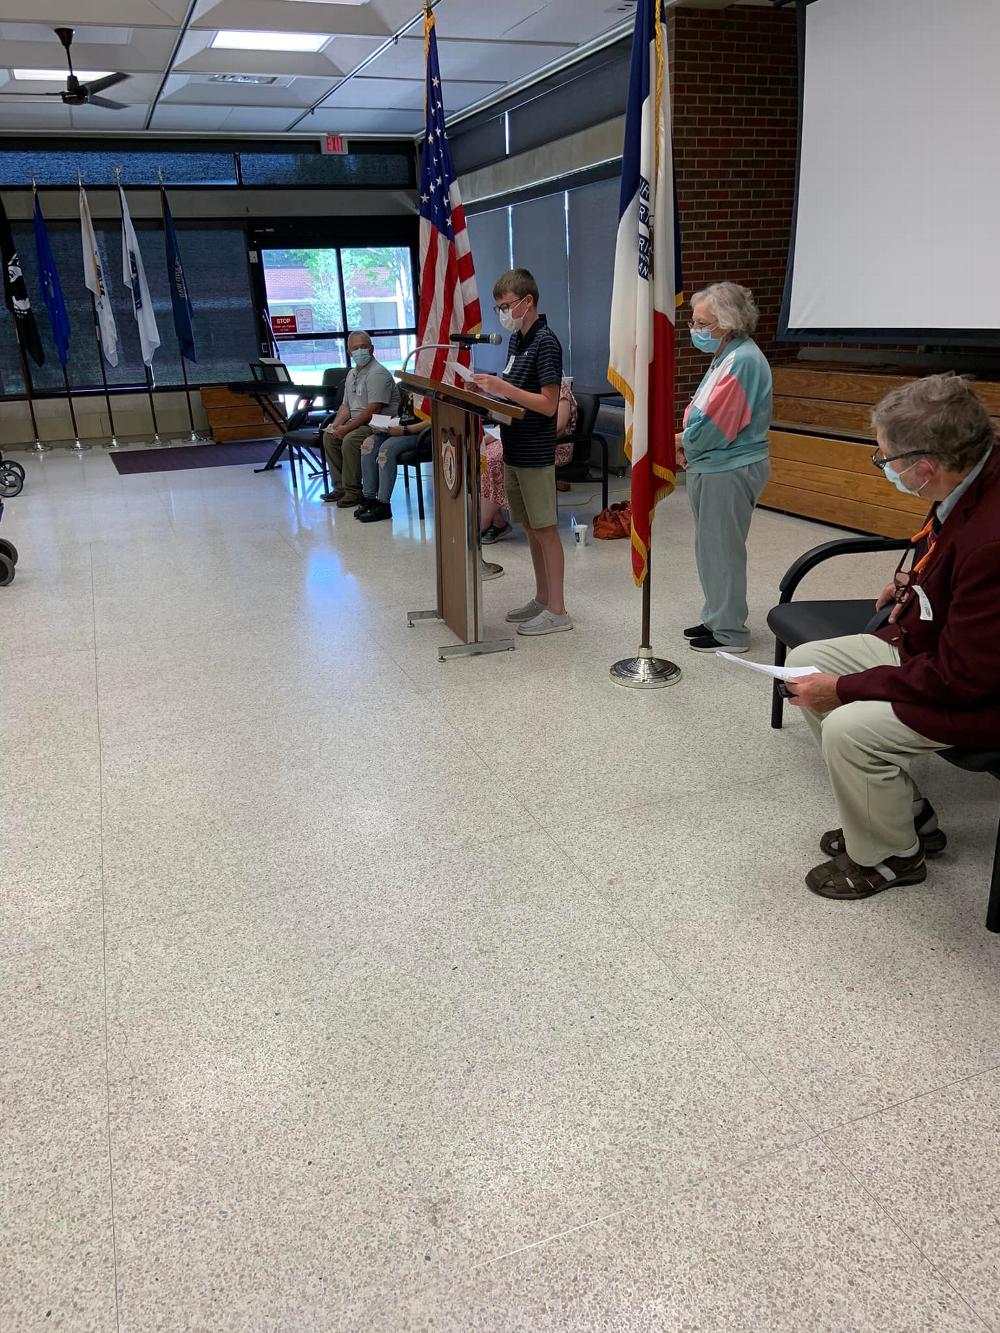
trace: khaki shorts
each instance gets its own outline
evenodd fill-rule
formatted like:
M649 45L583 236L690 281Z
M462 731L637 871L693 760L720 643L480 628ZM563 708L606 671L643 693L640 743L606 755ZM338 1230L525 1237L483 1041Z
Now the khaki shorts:
M515 467L504 463L504 480L511 520L538 529L556 525L558 521L554 465L543 467Z

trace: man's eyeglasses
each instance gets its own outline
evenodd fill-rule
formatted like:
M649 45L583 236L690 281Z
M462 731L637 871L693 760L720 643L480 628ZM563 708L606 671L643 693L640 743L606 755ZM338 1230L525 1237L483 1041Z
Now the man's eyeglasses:
M871 460L873 465L880 470L884 471L885 467L889 464L904 459L912 457L928 457L927 451L909 451L890 457L884 457L878 453L873 454Z

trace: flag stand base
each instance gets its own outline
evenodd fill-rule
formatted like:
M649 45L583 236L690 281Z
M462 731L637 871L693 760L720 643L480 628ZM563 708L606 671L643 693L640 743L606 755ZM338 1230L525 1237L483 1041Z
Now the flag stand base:
M679 666L667 660L655 657L649 647L640 647L637 656L620 660L610 668L610 679L615 683L630 688L658 688L674 685L680 681L682 674Z
M82 441L76 437L71 443L66 446L68 451L78 454L89 450L91 445Z
M109 441L101 446L109 450L121 448L121 446L115 435L112 435Z
M38 437L32 443L24 446L26 452L39 454L51 451L52 446L42 442Z

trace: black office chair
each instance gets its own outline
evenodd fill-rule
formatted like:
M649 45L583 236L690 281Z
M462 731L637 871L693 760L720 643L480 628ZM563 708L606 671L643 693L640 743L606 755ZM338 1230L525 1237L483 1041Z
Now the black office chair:
M606 438L594 430L601 404L596 395L581 393L575 395L577 406L577 428L569 438L574 444L573 457L565 464L556 469L557 480L580 481L589 480L594 444L601 449L602 510L608 508L609 488L609 450Z
M407 448L401 451L397 460L403 471L404 487L408 494L410 489L408 468L413 467L415 472L418 504L419 521L424 521L425 514L421 465L433 460L432 431L430 425L419 434L413 437L413 443Z
M827 542L803 554L787 570L780 583L780 602L768 613L767 622L775 637L775 665L784 665L788 650L816 640L872 631L885 616L875 612L872 598L859 601L792 601L796 590L808 573L827 560L839 555L902 551L912 546L909 540L858 536ZM963 748L936 751L940 758L966 771L989 774L1000 781L1000 749ZM999 826L987 907L986 928L1000 934L1000 830ZM782 728L784 700L775 686L772 692L771 727Z

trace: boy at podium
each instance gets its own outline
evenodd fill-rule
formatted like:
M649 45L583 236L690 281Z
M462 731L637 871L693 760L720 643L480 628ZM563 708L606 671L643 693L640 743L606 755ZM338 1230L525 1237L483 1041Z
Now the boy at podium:
M474 382L481 391L505 398L526 410L523 420L500 426L504 460L504 480L512 521L522 523L528 537L536 583L534 599L506 615L521 635L542 635L574 628L564 603L564 555L558 528L555 472L556 422L562 377L562 349L558 338L538 311L539 290L529 271L519 268L503 274L494 285L495 311L501 324L510 334L507 363L501 376L478 374Z

